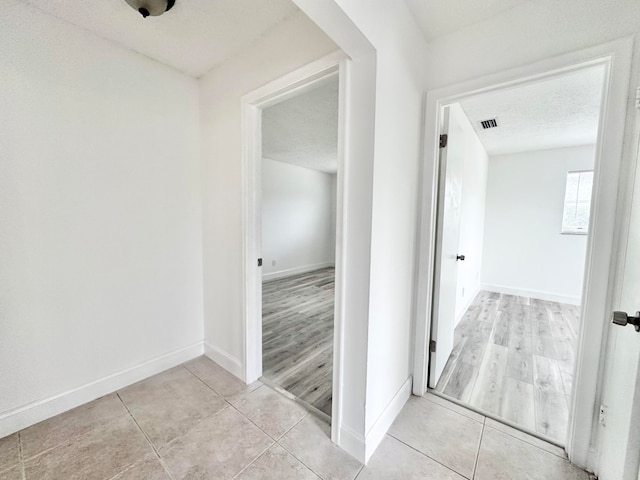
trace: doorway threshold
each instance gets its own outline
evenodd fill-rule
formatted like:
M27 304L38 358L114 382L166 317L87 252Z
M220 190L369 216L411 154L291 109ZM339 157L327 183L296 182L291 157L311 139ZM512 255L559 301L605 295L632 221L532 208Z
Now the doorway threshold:
M331 417L324 412L315 407L307 402L292 394L274 382L264 377L260 377L259 381L263 383L266 386L283 396L289 399L294 401L302 406L311 413L325 421L329 424L331 424Z
M427 393L441 398L468 410L479 414L533 437L537 438L545 442L560 448L565 449L566 445L558 440L522 426L483 410L470 405L436 390L428 388Z

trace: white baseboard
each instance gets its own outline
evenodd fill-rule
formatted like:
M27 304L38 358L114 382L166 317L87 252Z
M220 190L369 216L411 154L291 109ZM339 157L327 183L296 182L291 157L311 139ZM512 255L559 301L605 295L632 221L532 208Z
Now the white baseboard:
M372 426L366 436L365 447L365 455L363 463L367 463L384 438L385 435L404 406L411 396L412 382L412 377L409 377L402 386Z
M410 376L404 383L369 430L365 437L343 426L340 429L340 447L363 464L367 463L375 451L383 440L385 435L411 395L412 383L412 379Z
M357 433L344 426L341 426L340 431L340 442L339 446L361 463L366 463L366 442L364 436Z
M238 378L244 381L244 371L241 361L224 351L205 342L204 345L204 354L210 359Z
M71 390L0 414L0 438L4 437L30 426L79 406L171 368L198 357L203 354L203 341L168 353Z
M571 296L558 294L550 292L531 290L509 287L499 285L481 284L481 290L504 294L514 295L549 301L574 305L581 305L581 298L578 296Z
M273 272L267 273L262 275L262 280L265 281L274 280L284 278L295 275L305 273L324 268L331 267L335 267L335 262L325 262L323 263L314 264Z
M463 307L455 320L455 325L457 326L464 316L466 312L469 308L475 299L475 298L480 291L481 289L479 285L478 287L473 294L469 296L464 308Z

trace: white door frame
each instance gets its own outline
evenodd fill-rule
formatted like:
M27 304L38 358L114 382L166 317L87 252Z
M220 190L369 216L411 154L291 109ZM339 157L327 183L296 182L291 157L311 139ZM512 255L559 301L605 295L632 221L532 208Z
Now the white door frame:
M536 63L431 91L427 95L424 163L423 167L419 249L419 270L416 295L416 339L414 355L414 379L413 394L421 396L427 391L428 353L433 295L438 160L438 113L441 107L471 95L498 90L506 87L532 83L590 65L603 64L607 69L603 94L594 172L594 200L591 217L581 306L582 324L576 347L576 368L572 392L566 449L572 462L586 468L593 468L592 435L596 402L600 392L601 370L605 355L607 326L612 303L611 280L615 273L614 242L619 230L616 214L626 115L633 42L631 37L613 42L547 59Z
M261 181L262 139L261 110L310 89L317 83L337 73L339 77L337 192L336 207L336 244L333 373L332 412L332 440L338 442L342 413L342 367L344 275L344 245L342 232L344 228L344 175L346 159L345 140L348 71L347 64L348 60L343 52L335 52L273 81L241 97L242 127L243 225L243 269L245 277L243 284L243 313L245 329L243 348L244 370L244 379L248 384L262 377L262 284L261 267L257 267L257 259L261 257Z

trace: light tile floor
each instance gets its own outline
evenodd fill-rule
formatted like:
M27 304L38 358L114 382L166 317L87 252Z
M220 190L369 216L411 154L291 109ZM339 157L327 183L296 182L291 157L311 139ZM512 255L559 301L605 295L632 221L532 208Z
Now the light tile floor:
M290 400L258 383L247 386L206 358L202 357L0 440L0 480L215 480L228 479L251 480L263 479L292 480L459 479L552 479L587 480L588 474L570 465L560 449L432 395L411 398L366 468L329 441L329 425Z

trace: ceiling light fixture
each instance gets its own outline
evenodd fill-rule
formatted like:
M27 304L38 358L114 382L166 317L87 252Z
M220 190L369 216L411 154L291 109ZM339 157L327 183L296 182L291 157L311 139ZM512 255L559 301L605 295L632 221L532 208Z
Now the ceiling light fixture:
M136 10L145 18L149 16L158 16L172 8L175 4L175 0L125 0L130 6Z

